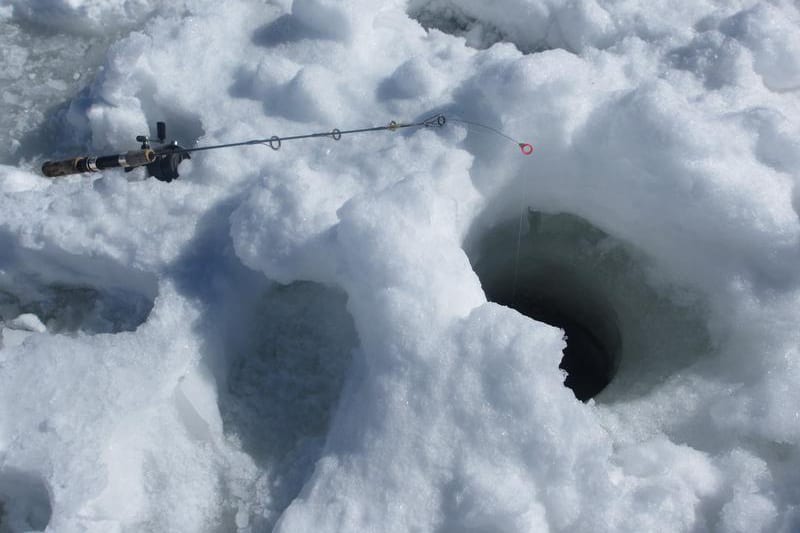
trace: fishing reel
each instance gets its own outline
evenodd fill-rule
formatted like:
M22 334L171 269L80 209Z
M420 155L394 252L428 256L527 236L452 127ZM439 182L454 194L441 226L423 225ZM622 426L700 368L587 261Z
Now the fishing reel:
M166 142L166 123L157 121L157 135L159 146L152 148L149 136L137 136L136 140L141 143L141 150L134 150L124 153L101 156L81 156L59 161L46 161L42 167L42 172L46 177L54 178L74 174L99 172L105 169L114 168L122 168L127 172L142 166L146 167L148 175L164 182L170 182L179 177L178 168L182 161L190 158L187 150L178 145L176 141Z
M174 140L169 143L165 143L166 137L166 126L165 122L160 121L156 123L157 129L157 138L160 146L153 151L155 155L155 160L145 165L148 175L164 182L170 182L179 177L178 168L181 162L187 159L190 159L190 155L180 146ZM144 151L151 150L151 139L147 136L137 136L136 141L142 143L140 148ZM125 168L125 172L130 172L134 167Z

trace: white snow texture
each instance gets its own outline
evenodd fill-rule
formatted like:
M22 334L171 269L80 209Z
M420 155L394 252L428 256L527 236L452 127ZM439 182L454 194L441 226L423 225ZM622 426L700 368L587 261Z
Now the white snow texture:
M0 0L0 532L570 532L794 532L800 530L800 7L794 0L292 0ZM545 283L570 306L601 302L601 321L620 335L614 374L608 388L584 404L563 383L564 332L487 299L489 281L523 291L543 264L552 265ZM172 184L145 178L144 169L47 179L38 172L43 160L136 150L135 139L165 119L169 138L193 146L421 120L437 112L450 119L442 128L417 128L283 143L279 151L255 145L193 154ZM483 123L536 147L529 157L500 135L454 119Z

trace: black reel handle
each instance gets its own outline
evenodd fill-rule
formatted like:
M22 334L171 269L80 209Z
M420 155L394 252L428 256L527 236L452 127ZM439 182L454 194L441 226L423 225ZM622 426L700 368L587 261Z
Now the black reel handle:
M181 162L191 158L189 154L183 151L181 147L176 144L173 144L156 152L154 161L146 165L148 175L164 182L171 182L179 177L178 168Z

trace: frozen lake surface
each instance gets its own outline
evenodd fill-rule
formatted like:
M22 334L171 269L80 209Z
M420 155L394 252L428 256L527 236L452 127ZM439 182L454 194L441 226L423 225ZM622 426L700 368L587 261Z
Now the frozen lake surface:
M370 0L202 0L0 0L0 532L409 532L798 531L800 521L800 8L791 0L748 1ZM45 179L38 169L45 160L137 150L136 135L155 135L155 122L166 121L168 137L187 147L419 121L441 112L445 126L286 142L277 151L254 145L194 154L171 184L147 178L143 169ZM530 157L489 127L536 148Z

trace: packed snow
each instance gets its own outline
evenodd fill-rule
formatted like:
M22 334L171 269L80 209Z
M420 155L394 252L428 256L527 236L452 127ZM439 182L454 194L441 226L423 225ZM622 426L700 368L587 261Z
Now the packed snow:
M103 532L584 532L651 531L792 532L800 530L800 9L793 0L614 1L608 0L230 0L0 0L0 531ZM168 137L187 147L419 121L439 113L448 118L446 125L285 142L278 151L255 145L193 154L171 184L147 177L143 169L45 179L39 169L44 160L131 150L164 119ZM572 341L604 352L603 390L580 402L560 364ZM531 156L489 127L536 148Z

